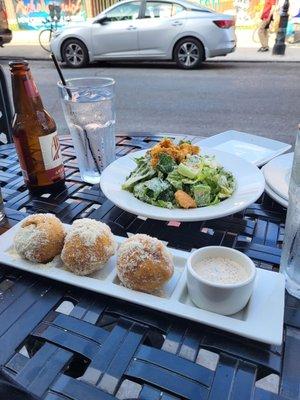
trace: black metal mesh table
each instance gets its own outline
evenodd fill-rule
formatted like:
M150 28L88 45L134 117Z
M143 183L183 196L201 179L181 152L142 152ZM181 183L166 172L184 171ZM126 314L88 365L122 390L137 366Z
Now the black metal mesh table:
M270 346L185 320L42 278L1 265L0 274L0 363L2 376L30 393L36 398L48 400L134 399L155 400L187 399L234 400L254 399L261 400L286 399L300 399L300 303L290 296L286 297L284 341L282 346ZM67 176L66 189L62 193L31 196L24 185L13 144L0 146L0 178L7 216L0 228L2 233L32 212L52 212L64 222L70 223L75 219L85 217L94 218L108 223L115 234L125 236L129 233L146 233L164 240L169 246L186 251L208 245L222 245L236 248L251 257L259 268L278 270L284 229L285 209L273 201L265 194L255 203L242 212L222 219L192 223L173 224L138 217L116 207L102 195L98 188L82 182L78 173L73 147L69 137L62 137L61 142ZM117 136L117 155L122 156L132 151L147 148L159 140L159 136ZM278 376L279 395L260 388L262 378Z

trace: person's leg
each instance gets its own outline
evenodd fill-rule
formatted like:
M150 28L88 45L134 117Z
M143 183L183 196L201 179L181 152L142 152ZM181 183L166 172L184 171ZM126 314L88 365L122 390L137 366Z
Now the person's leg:
M58 6L53 7L55 8L56 18L57 16L57 21L60 21L61 15L61 8L62 7Z
M54 5L52 4L50 4L48 5L49 9L50 17L53 22L54 19L54 14L55 16L54 9Z
M259 28L258 33L262 48L268 48L268 29L269 21L262 20Z

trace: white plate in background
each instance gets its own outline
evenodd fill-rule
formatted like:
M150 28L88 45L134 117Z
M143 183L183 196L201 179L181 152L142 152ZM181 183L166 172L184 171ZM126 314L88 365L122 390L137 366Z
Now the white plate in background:
M117 298L190 320L201 323L268 344L280 345L282 341L285 288L285 280L282 274L257 268L257 273L252 296L245 308L238 313L230 316L225 316L197 308L192 302L187 291L185 265L190 253L169 248L174 260L174 275L166 285L157 293L149 294L132 290L122 286L118 279L115 268L116 260L115 255L100 270L88 276L79 276L64 270L60 259L44 264L33 263L20 258L14 251L13 241L16 233L20 226L21 222L0 236L0 263L35 274ZM123 242L124 238L115 236L117 243ZM64 226L69 230L69 225Z
M133 194L122 189L122 184L126 181L126 177L135 169L136 165L134 158L144 156L147 150L138 151L119 158L112 163L105 169L101 175L100 185L103 192L106 197L119 207L134 214L150 218L169 221L173 220L178 221L198 221L218 218L233 214L244 209L257 200L264 191L265 181L263 174L256 166L239 157L215 149L205 148L201 146L201 154L206 155L215 156L217 162L234 175L237 186L232 196L216 205L209 206L190 209L168 209L148 204L134 197Z
M264 166L263 171L268 186L282 198L288 201L288 192L291 173L294 153L288 153L275 158L268 163Z
M286 200L281 197L274 191L273 191L271 187L266 183L265 188L265 192L275 201L281 205L286 208L288 207L288 200ZM266 167L263 167L262 170L264 173L264 168Z
M230 130L201 140L197 143L198 145L208 147L227 152L238 156L260 167L273 158L288 151L291 147L291 145L275 140L238 131Z
M275 192L266 184L265 190L268 195L275 201L281 205L286 208L288 207L288 201L282 198Z

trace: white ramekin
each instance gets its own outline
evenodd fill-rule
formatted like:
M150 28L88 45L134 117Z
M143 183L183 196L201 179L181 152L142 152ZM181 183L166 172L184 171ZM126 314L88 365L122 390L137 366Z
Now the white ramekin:
M188 291L192 301L200 308L220 314L225 315L231 315L243 309L249 300L252 293L256 274L256 268L252 260L244 254L234 249L218 246L208 246L195 251L190 256L187 261L187 281ZM208 257L225 257L245 266L249 272L249 278L241 283L225 284L216 283L214 284L200 277L193 268L196 262Z

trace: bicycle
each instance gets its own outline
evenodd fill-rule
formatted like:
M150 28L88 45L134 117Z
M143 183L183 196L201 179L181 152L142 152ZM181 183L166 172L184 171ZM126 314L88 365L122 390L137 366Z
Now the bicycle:
M47 18L43 23L45 25L50 24L47 28L40 31L39 36L39 43L42 48L47 52L51 52L51 47L50 45L53 34L59 29L63 28L66 24L67 23L71 22L71 18L68 16L63 16L65 17L58 19L55 15L51 20Z
M58 23L57 17L56 16L51 20L47 19L42 23L46 25L50 23L50 27L45 29L41 30L39 34L39 43L42 48L46 51L50 53L51 49L50 45L53 33L57 31Z

